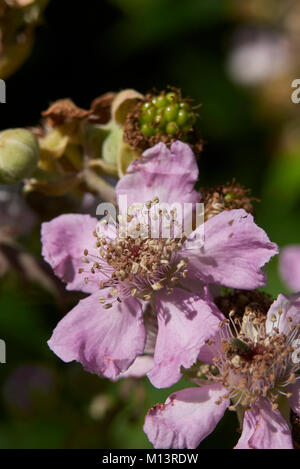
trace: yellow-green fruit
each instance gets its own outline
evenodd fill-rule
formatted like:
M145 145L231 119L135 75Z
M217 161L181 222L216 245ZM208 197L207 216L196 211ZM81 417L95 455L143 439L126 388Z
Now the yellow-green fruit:
M25 178L30 177L36 168L39 158L39 145L35 136L30 132L21 128L19 129L10 129L0 132L0 183L9 184L20 182Z
M163 92L159 95L154 97L149 101L144 102L141 108L139 120L140 128L141 132L148 138L158 134L165 135L170 135L184 141L188 139L189 135L195 128L195 124L197 119L197 115L194 111L190 103L183 101L180 95L175 92L170 92L166 94Z

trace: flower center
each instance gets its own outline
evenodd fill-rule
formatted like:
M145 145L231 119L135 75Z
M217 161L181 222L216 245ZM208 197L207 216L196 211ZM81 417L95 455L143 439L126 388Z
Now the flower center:
M300 329L300 324L291 327L287 335L279 331L275 326L268 335L266 328L265 318L255 319L245 316L238 332L235 326L233 331L227 326L231 323L227 320L221 323L222 339L222 351L214 358L215 372L208 370L206 374L207 378L222 383L229 393L223 398L231 398L234 404L230 407L233 411L239 404L245 407L249 407L261 397L268 398L273 404L273 409L278 408L278 402L281 396L289 397L290 393L286 392L286 387L290 384L295 382L297 378L296 374L300 368L299 363L299 358L295 357L297 350L296 344Z
M124 296L129 294L146 300L150 299L149 295L155 291L167 286L167 291L171 292L172 288L181 277L185 277L187 273L186 266L188 261L178 256L186 237L177 220L176 209L170 210L160 207L158 197L156 197L151 201L141 204L130 206L125 217L119 214L119 224L109 225L107 220L101 222L93 234L96 238L95 247L99 255L93 257L85 248L82 260L85 264L92 263L92 267L87 271L79 268L79 273L89 273L94 275L98 272L106 275L107 279L100 281L100 288L121 286ZM110 226L112 230L106 230ZM111 234L113 230L115 237ZM86 276L86 281L90 280Z

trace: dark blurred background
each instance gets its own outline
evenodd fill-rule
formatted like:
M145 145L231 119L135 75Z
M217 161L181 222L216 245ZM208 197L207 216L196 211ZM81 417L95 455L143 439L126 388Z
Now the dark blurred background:
M196 104L201 103L199 128L205 144L199 163L201 187L224 183L234 179L252 189L252 195L262 200L256 206L257 221L280 246L300 242L300 155L299 120L300 106L291 102L291 81L300 76L299 63L299 43L300 11L298 2L275 0L226 1L220 0L109 0L78 2L51 0L45 12L43 22L37 27L35 44L31 56L21 68L7 80L7 104L0 106L0 129L37 125L42 111L58 98L71 97L78 106L88 108L93 99L105 92L131 88L146 92L154 87L159 90L171 85L181 88L184 96L191 96ZM141 428L147 408L168 396L171 390L156 390L145 380L129 380L112 383L84 372L79 364L64 364L48 350L46 342L62 314L76 303L77 297L68 297L63 305L41 286L7 272L0 282L0 337L7 342L7 363L0 366L0 448L138 448L151 447ZM229 413L216 430L201 446L207 448L231 448L238 439L237 424L234 413ZM275 296L281 291L288 291L279 278L276 259L268 267L269 283L265 290ZM40 256L39 229L38 224L19 240L30 252ZM178 389L187 385L183 381L172 389Z

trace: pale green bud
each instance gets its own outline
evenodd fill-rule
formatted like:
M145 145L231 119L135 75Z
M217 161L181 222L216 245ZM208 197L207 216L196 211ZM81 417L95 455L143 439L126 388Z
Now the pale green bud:
M18 129L10 129L0 132L0 183L9 184L20 182L25 178L29 178L36 168L39 158L39 145L35 136L27 130L20 128Z
M104 161L111 164L117 164L117 160L120 147L122 142L123 134L123 130L118 124L113 121L112 120L109 124L110 133L104 141L102 149L102 156Z

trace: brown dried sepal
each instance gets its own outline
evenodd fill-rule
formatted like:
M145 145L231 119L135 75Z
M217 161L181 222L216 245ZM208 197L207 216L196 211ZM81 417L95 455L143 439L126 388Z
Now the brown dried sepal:
M108 92L93 100L91 104L90 114L87 119L92 123L105 124L111 119L111 109L112 103L116 95L116 94L112 92Z
M233 182L224 186L220 185L213 188L206 188L200 189L202 196L202 202L204 203L205 213L204 217L205 221L218 214L226 210L239 209L243 209L247 212L253 214L254 210L252 202L258 202L259 199L252 197L250 189L245 189L242 185L238 184L233 181Z
M184 135L179 132L176 136L161 134L160 133L149 138L144 135L140 128L139 120L141 113L141 108L145 102L151 101L154 95L150 93L145 96L143 100L139 101L133 109L127 116L124 125L124 140L131 148L139 153L143 152L148 148L152 147L158 143L161 142L165 143L169 148L176 140L181 140L190 145L196 157L198 157L203 148L203 140L199 138L198 131L194 130L190 132L188 142L184 137ZM180 92L176 90L178 94Z
M48 123L52 126L62 125L65 121L75 119L80 120L86 118L91 112L90 110L86 110L78 107L71 99L67 98L66 99L62 99L55 102L45 111L42 112L42 116L48 119Z

